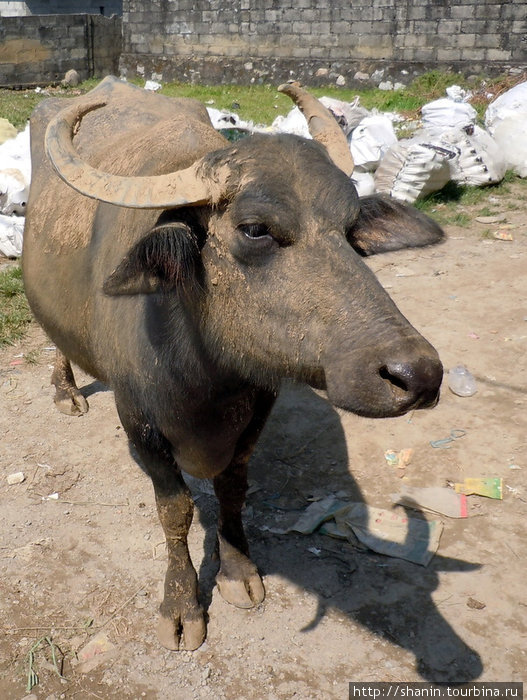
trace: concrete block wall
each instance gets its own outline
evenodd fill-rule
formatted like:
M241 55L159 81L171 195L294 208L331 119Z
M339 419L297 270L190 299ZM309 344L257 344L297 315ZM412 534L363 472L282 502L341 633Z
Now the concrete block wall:
M123 52L120 63L122 72L147 78L201 82L277 82L296 77L310 84L325 83L354 84L356 72L370 75L384 71L383 77L406 82L415 74L438 67L468 73L494 73L527 68L527 17L524 0L407 0L403 3L391 0L215 0L123 0Z
M70 14L66 15L51 15L3 17L0 22L0 86L18 87L59 83L69 69L76 69L82 80L95 76L102 77L109 73L117 73L121 46L121 17L108 18L100 15Z

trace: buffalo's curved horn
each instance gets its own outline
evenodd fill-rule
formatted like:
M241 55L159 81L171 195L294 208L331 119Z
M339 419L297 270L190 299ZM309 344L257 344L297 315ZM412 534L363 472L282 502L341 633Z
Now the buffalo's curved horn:
M278 91L288 95L303 113L307 121L309 130L313 138L324 145L334 163L350 177L354 168L354 163L345 135L328 109L316 98L303 89L299 82L289 82L278 87Z
M61 179L77 191L94 199L129 208L169 208L208 203L211 199L210 185L198 173L201 160L186 169L158 176L138 176L130 177L113 175L94 168L82 160L73 145L72 140L84 116L90 112L106 106L106 101L94 98L82 103L73 104L62 110L48 124L45 137L46 152Z

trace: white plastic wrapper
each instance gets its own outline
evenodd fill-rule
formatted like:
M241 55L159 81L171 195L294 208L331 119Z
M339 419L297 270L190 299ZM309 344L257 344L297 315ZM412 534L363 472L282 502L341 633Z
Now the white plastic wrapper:
M510 118L515 118L527 120L527 81L517 85L501 95L488 106L485 116L485 125L489 132L493 134L499 123Z
M25 221L25 217L9 216L0 214L0 254L10 258L18 257L22 254L23 236Z
M477 117L477 112L470 104L446 98L441 98L423 106L421 110L423 127L426 128L457 128L461 129L475 124Z
M412 203L428 194L440 190L451 179L448 159L456 156L455 152L449 152L414 139L400 141L388 150L375 174L375 187L378 192L390 194L393 198L406 203Z
M161 89L162 85L158 82L153 80L148 80L145 82L144 89L146 90L153 91L155 92Z
M377 168L387 150L398 141L391 120L383 114L369 116L363 119L357 128L355 128L349 141L350 149L356 167L364 171L372 171Z

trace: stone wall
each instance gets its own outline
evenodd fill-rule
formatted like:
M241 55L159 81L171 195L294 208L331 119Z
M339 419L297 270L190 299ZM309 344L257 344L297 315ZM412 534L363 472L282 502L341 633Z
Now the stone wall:
M294 76L309 84L351 84L372 74L407 83L416 74L438 67L466 73L497 73L523 70L527 65L527 16L524 0L404 0L271 0L157 0L153 1L123 0L123 51L120 64L123 73L157 79L220 83L281 82Z
M121 45L121 17L108 18L100 15L69 14L10 17L2 17L0 24L0 86L19 87L59 83L69 69L75 69L82 80L92 77L101 77L110 73L117 74Z

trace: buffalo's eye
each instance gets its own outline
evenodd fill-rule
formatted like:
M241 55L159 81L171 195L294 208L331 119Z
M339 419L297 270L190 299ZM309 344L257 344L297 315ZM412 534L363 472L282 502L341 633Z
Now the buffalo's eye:
M262 223L246 223L239 226L240 231L248 238L252 240L265 238L270 240L272 237L267 226Z

